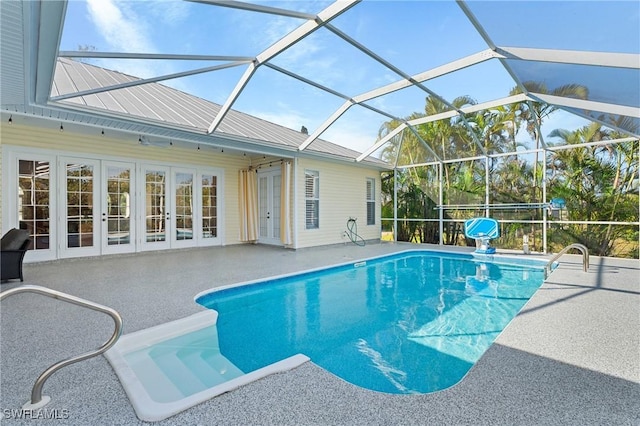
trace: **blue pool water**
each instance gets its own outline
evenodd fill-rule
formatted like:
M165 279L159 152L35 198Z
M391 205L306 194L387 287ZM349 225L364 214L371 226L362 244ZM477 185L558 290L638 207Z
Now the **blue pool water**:
M217 324L220 352L242 371L246 373L299 353L309 356L313 362L349 382L375 391L404 394L433 392L453 385L461 379L541 285L544 279L544 264L539 262L486 262L469 255L419 251L411 251L369 261L211 292L198 298L197 303L219 312Z

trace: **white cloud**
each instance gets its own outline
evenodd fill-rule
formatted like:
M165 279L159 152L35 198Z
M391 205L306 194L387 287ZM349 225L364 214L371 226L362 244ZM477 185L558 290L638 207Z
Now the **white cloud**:
M87 5L90 18L94 23L98 31L112 49L127 52L144 52L149 53L157 51L147 34L147 25L142 16L138 15L124 3L113 0L88 0Z
M138 13L135 8L138 4L117 0L87 0L87 9L89 18L94 24L96 31L104 40L107 45L99 50L135 53L156 53L160 50L153 41L152 30L159 21L176 23L186 18L187 9L183 6L173 6L174 2L165 2L150 9L145 6L144 13ZM116 70L135 77L146 78L174 73L175 70L171 62L165 61L134 59L101 59L96 61L98 66ZM184 91L184 84L177 80L167 80L162 83ZM163 19L158 18L159 14L163 14Z
M365 123L349 122L336 122L320 136L323 139L360 152L364 152L376 142L377 134L377 127Z
M303 115L299 114L292 110L280 108L280 112L270 111L248 111L247 114L257 117L262 119L291 129L298 130L302 127L307 120Z

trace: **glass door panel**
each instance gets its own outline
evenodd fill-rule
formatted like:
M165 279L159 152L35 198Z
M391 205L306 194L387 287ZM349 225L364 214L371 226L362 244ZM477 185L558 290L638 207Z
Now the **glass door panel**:
M106 163L104 167L104 194L103 199L105 203L102 214L103 234L103 253L112 253L129 252L135 250L134 225L133 216L135 191L131 191L133 187L132 165L127 163Z
M194 177L193 173L176 172L174 185L175 189L175 198L174 196L175 211L174 215L175 219L175 241L193 240L193 193Z
M18 164L18 202L17 209L19 228L28 230L32 239L32 250L37 251L48 250L52 249L51 240L51 208L50 204L51 176L50 162L19 159Z
M201 238L204 240L210 240L218 238L218 207L217 188L218 180L216 175L208 174L202 174L201 179L202 204L201 213L202 229Z
M144 210L144 225L143 246L147 249L160 249L169 247L169 240L166 235L169 232L170 218L167 194L168 188L167 178L169 175L169 168L153 167L155 168L143 168L144 190L145 197Z
M96 218L97 212L94 208L97 200L96 193L98 189L96 171L98 167L98 162L80 159L68 160L61 161L63 198L62 197L64 241L61 254L65 257L76 256L84 256L99 253L98 234L96 224Z

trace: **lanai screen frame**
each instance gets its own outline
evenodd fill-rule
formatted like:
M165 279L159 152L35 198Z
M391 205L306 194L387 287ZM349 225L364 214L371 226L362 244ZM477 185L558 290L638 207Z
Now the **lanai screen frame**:
M264 66L343 99L344 103L312 133L298 148L301 153L312 144L349 109L355 106L368 109L394 120L403 119L366 103L381 96L412 86L440 100L451 108L448 112L403 122L401 126L377 142L355 160L362 161L402 131L410 131L416 134L415 127L421 123L457 117L466 123L465 114L515 102L535 102L548 104L630 135L628 139L602 142L608 144L639 139L640 106L594 100L575 99L528 91L511 64L516 62L526 64L533 63L584 65L619 70L640 70L640 54L634 53L601 52L539 48L507 47L496 44L464 0L455 1L485 43L487 49L421 73L409 75L331 24L332 20L358 4L360 0L350 0L333 3L317 14L311 14L275 8L244 2L232 2L213 0L193 0L211 6L240 8L249 11L303 19L304 23L269 47L253 57L244 57L135 53L50 51L48 47L61 38L59 34L40 46L37 61L37 70L52 69L57 57L90 58L127 57L125 58L176 60L221 60L229 63L205 69L194 70L142 80L129 84L142 85L199 73L211 72L225 67L248 66L216 116L212 119L206 134L213 137L220 124L252 78L257 68ZM320 28L326 29L402 79L393 83L355 96L342 93L273 64L271 59ZM429 80L490 60L499 61L522 94L457 109L443 97L427 86ZM121 89L125 85L116 85L51 98L52 72L48 80L45 73L36 73L33 67L30 81L35 81L34 92L36 104L46 105L54 111L64 110L68 106L59 101L88 94ZM634 124L634 128L618 128L606 118L612 116L629 117ZM539 135L539 148L530 152L541 152L546 157L547 152L564 148L546 146ZM492 157L511 154L488 154L476 138L475 142L487 163ZM46 20L41 20L40 40L47 38ZM55 6L56 16L62 15L63 7ZM440 168L449 160L437 159ZM543 178L543 192L547 190ZM457 161L468 160L460 157ZM399 170L395 163L392 168ZM605 114L601 119L597 114ZM411 165L402 168L419 166Z
M471 208L484 211L484 217L491 217L491 209L510 208L517 209L540 208L543 215L542 220L532 220L528 221L516 220L508 221L514 223L542 224L542 230L543 253L548 254L548 229L551 222L549 218L546 171L547 165L547 153L569 149L579 149L583 147L592 147L639 141L634 137L627 137L618 139L571 145L565 145L549 147L544 144L542 148L493 154L471 157L463 157L450 160L443 160L403 166L394 165L393 171L394 185L393 189L394 217L390 218L381 217L382 222L393 221L393 240L397 242L398 228L398 221L434 221L427 218L398 218L398 171L413 168L428 166L437 166L438 174L438 202L437 207L439 214L438 220L439 228L439 245L444 245L444 211L448 209L453 210ZM540 203L498 204L491 204L490 187L489 164L490 158L505 157L517 154L529 154L538 152L542 154L542 197L544 201ZM485 185L484 204L470 205L444 205L443 166L448 163L480 160L485 161ZM553 224L560 225L564 224L593 225L636 226L640 235L640 220L633 222L611 221L586 221L564 220L553 220ZM640 159L640 144L637 154ZM639 199L638 211L640 212L640 201ZM639 251L640 249L640 236L639 238Z

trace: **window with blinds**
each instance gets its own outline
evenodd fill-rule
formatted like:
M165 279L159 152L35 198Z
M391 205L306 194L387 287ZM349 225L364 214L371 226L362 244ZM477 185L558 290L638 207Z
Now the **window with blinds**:
M319 228L319 172L317 171L305 170L305 183L306 221L306 229L315 229Z
M375 225L375 179L371 178L366 178L366 203L367 221L367 225Z

